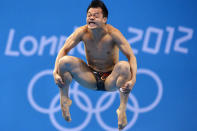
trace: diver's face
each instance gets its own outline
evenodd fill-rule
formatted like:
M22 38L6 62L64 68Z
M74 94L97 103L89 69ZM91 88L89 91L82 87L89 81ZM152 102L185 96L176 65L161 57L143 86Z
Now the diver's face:
M98 8L90 8L87 13L87 16L86 21L89 29L101 28L103 25L104 24L106 23L107 19L106 17L103 17L102 10L100 7Z

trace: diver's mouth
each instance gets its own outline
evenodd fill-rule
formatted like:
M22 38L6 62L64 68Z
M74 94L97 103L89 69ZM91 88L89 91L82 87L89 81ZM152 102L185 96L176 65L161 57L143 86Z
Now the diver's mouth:
M95 25L97 23L93 22L89 22L89 25Z

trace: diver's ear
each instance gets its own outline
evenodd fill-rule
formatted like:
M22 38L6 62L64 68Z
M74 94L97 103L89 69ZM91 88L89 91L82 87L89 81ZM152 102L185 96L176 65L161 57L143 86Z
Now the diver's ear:
M107 22L107 17L103 17L105 18L103 20L106 25Z

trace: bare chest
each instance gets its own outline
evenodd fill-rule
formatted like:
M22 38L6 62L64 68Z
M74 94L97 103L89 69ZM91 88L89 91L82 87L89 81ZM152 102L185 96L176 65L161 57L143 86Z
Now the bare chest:
M83 42L84 40L86 54L93 55L98 55L103 56L113 54L114 49L115 47L115 43L113 41L112 37L110 35L106 35L99 39L94 39L91 37L87 35L88 36L84 36Z
M83 39L85 50L87 62L89 66L95 70L100 71L106 72L112 69L116 62L117 63L119 54L119 50L117 46L110 35L107 34L100 39L94 39L90 36L86 35L84 35Z

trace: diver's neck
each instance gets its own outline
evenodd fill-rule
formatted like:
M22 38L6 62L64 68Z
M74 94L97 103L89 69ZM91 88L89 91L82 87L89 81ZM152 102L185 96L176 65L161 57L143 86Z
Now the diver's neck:
M105 25L99 28L91 29L90 29L94 38L98 38L98 39L102 37L106 32L106 28Z

